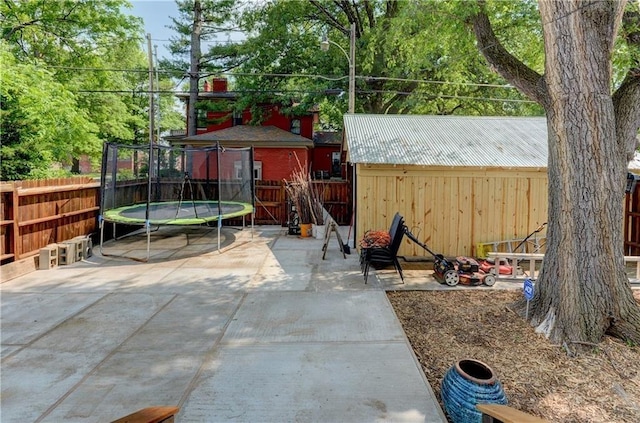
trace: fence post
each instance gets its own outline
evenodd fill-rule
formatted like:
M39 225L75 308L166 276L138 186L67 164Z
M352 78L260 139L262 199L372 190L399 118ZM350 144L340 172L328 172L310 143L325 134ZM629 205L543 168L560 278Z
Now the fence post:
M16 261L20 259L20 252L18 248L20 244L19 241L20 236L19 229L19 203L18 188L15 182L12 182L12 203L11 208L12 218L13 222L11 230L12 232L11 239L14 257L13 260Z
M280 214L284 219L283 221L282 217L279 225L284 226L288 223L289 219L287 205L285 182L283 179L280 183L279 195L280 203Z

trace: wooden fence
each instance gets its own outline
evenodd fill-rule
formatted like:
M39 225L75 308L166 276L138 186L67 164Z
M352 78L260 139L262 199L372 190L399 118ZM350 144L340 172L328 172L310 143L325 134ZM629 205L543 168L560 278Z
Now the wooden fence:
M2 264L35 255L47 244L61 242L80 235L86 235L95 231L99 209L99 183L88 177L69 178L31 181L6 182L0 183L0 191L2 203L0 210L0 258Z
M624 254L628 256L635 256L640 255L640 185L635 188L632 193L627 193L625 197L624 237Z
M100 183L88 177L71 178L0 183L1 204L0 209L0 264L4 264L35 255L47 244L63 242L77 236L98 233L98 217L100 210ZM254 221L258 225L286 225L288 221L287 195L282 181L257 181ZM325 207L339 224L345 225L349 223L351 216L351 197L349 183L345 181L314 181L323 195ZM146 181L133 181L126 186L139 194L135 199L139 202L146 202ZM223 222L230 225L237 225L243 222L238 219Z
M283 183L279 181L258 181L256 188L256 209L255 218L256 224L275 224L286 225L288 220L287 194ZM322 194L322 200L325 208L339 225L349 225L351 217L352 203L350 183L347 181L313 181L312 183L317 191Z

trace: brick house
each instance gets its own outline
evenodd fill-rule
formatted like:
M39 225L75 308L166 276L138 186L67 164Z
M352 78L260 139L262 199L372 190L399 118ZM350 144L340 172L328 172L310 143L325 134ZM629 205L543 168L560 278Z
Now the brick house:
M207 146L217 143L225 147L254 147L254 163L256 179L267 180L276 180L289 179L292 172L300 167L309 168L314 176L316 170L330 171L330 164L321 164L328 169L316 169L313 158L314 144L314 124L317 119L317 111L313 110L300 115L285 115L278 104L258 104L264 115L260 126L249 125L253 118L252 111L248 108L240 112L234 112L232 103L237 100L238 94L228 90L227 78L214 78L211 82L205 81L203 89L198 96L198 117L197 134L191 137L173 136L165 138L175 145ZM188 94L179 94L178 96L188 108L189 98ZM332 148L339 152L341 146L333 144Z

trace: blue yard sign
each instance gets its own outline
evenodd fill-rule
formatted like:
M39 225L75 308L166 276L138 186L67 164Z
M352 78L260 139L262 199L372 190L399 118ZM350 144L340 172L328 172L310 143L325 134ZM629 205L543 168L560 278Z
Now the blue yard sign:
M524 282L524 287L523 291L525 299L528 301L532 300L534 296L534 285L530 278L529 280L527 277Z
M526 311L525 319L528 320L529 302L534 296L534 285L531 279L527 278L524 282L524 286L523 291L525 299L527 300Z

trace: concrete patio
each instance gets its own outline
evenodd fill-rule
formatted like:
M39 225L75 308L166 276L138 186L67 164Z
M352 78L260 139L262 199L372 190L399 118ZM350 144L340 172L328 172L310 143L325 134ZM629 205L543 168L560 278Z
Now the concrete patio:
M96 245L92 257L74 264L31 273L0 284L2 325L1 422L107 422L152 405L179 405L177 422L446 422L442 412L385 295L385 289L438 289L442 287L423 270L406 270L404 286L393 270L372 273L365 286L355 252L343 259L336 236L330 238L326 259L322 261L322 241L288 235L283 227L257 227L254 231L223 228L222 252L216 251L216 230L188 229L170 233L162 231L152 234L150 262L144 263L118 256L146 257L146 238L140 235L105 244L104 256Z

